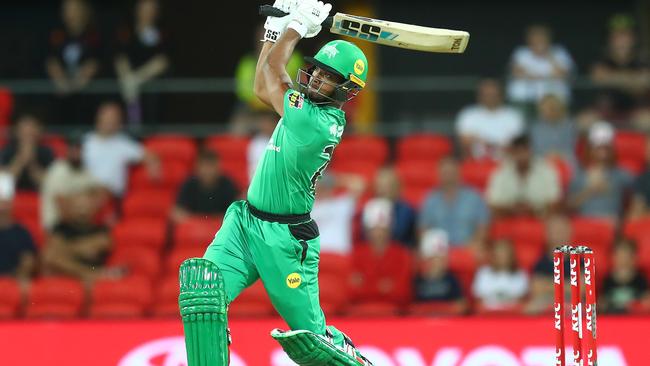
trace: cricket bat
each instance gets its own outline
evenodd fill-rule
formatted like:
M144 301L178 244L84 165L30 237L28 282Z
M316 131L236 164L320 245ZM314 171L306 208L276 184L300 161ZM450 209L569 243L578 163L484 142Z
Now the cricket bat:
M351 37L388 46L428 52L445 53L463 53L468 45L470 34L465 31L453 30L420 26L356 16L339 12L325 20L322 25L332 33ZM281 17L288 14L269 5L261 5L259 11L261 15Z

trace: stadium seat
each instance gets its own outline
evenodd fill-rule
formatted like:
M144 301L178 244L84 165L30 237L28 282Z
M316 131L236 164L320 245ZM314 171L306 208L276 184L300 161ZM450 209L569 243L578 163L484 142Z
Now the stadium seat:
M520 242L515 242L514 248L516 261L518 266L528 272L532 271L533 268L537 262L542 256L543 252L543 247L536 244L527 243L522 241Z
M250 140L246 137L230 135L214 135L205 139L203 146L205 148L213 151L217 153L221 161L235 161L247 165L248 157L248 147Z
M328 315L339 315L345 310L349 297L348 290L346 284L342 282L341 278L346 276L349 272L349 268L347 271L338 273L332 272L323 273L321 270L319 273L319 286L320 304L324 312Z
M408 315L415 316L459 316L464 314L465 310L464 306L454 301L431 301L427 302L421 302L413 303L408 306L406 311Z
M15 317L18 315L22 302L22 296L19 284L17 282L14 278L8 277L0 277L0 319L10 319Z
M20 191L14 196L13 209L13 217L19 222L27 221L35 219L39 220L40 214L40 199L38 193L25 191Z
M626 221L623 227L623 233L625 237L634 240L638 240L647 234L650 234L650 215L645 217L639 218L634 220L630 220Z
M172 250L167 257L165 261L164 271L169 275L178 275L178 271L183 261L190 258L201 258L205 252L207 245L205 246L177 247Z
M63 136L49 134L42 137L42 142L44 145L49 147L54 153L56 157L61 158L66 157L68 148L66 140Z
M483 159L485 160L466 160L461 163L461 175L465 184L472 186L480 192L484 192L487 187L491 174L497 167L497 163L491 160Z
M396 170L402 185L402 195L405 200L415 207L419 207L423 204L427 194L437 186L438 180L437 168L434 163L425 161L401 161L397 163Z
M555 168L561 183L562 187L565 193L571 181L573 174L571 166L567 162L566 160L558 157L556 158L551 158L547 161Z
M375 166L380 166L385 163L389 153L389 148L385 139L375 136L356 136L347 136L341 140L340 144L336 147L332 163L333 168L345 161L354 161L360 164L367 164Z
M369 317L389 317L399 315L401 311L401 307L391 302L373 301L369 301L367 302L362 302L349 305L345 313L346 316L358 318Z
M618 131L615 136L614 141L614 146L618 165L634 174L640 173L645 165L646 149L647 138L643 133L628 131Z
M167 190L148 190L144 191L130 192L124 200L122 206L123 219L141 219L145 218L163 220L169 219L170 212L174 204L174 196L172 192Z
M595 250L603 250L608 251L612 246L615 236L615 227L613 223L606 219L580 217L572 219L572 237L571 241L573 245L584 245L592 248Z
M650 233L646 233L638 239L636 243L637 247L637 262L641 269L646 273L650 274Z
M126 269L128 274L140 276L150 279L154 279L161 271L161 259L157 250L149 247L133 246L121 246L113 252L107 263L109 266L118 267L122 267Z
M92 304L90 310L90 316L93 318L136 318L144 316L145 312L152 299L152 289L149 281L139 277L132 277L120 280L101 280L96 282L93 287L92 294Z
M543 222L535 218L517 217L518 218L500 219L492 224L490 236L494 239L510 239L516 247L524 245L532 247L541 248L543 247L546 240L545 226Z
M2 87L0 90L0 131L4 129L9 127L11 118L14 108L14 98L12 93L10 89Z
M431 134L418 134L401 137L397 143L397 162L409 162L426 163L434 166L437 161L442 158L451 154L452 150L452 144L449 138L443 135Z
M166 240L167 224L165 220L145 219L134 219L124 220L113 226L112 235L115 250L121 250L121 248L146 247L159 251L165 244Z
M157 317L180 317L178 302L178 298L180 290L178 279L178 275L174 274L163 278L163 280L156 286L155 297L151 313Z
M181 163L188 167L193 167L197 152L197 148L194 140L190 137L184 135L168 134L161 134L152 136L146 139L144 145L147 150L156 154L163 162L174 161Z
M472 249L467 247L450 247L448 254L449 266L449 270L457 274L469 274L473 275L476 270L478 266L476 255Z
M75 278L63 277L44 277L33 281L29 292L26 310L26 318L46 318L69 319L75 318L79 316L85 301L85 291L81 282Z
M258 281L243 291L231 304L228 311L229 316L242 318L259 317L264 317L272 315L274 312L274 308L268 296L261 280Z
M215 234L221 226L222 218L215 218L191 217L175 225L174 232L174 247L193 247L191 246L206 248L211 243L214 238Z
M327 171L335 174L354 174L362 177L365 181L367 183L374 181L376 175L378 170L380 169L381 165L377 164L374 162L361 162L358 160L353 159L349 160L341 158L337 164L333 164Z
M322 252L320 254L319 270L319 274L323 275L324 274L346 275L350 272L351 264L351 259L349 255L338 254L334 253Z
M171 160L162 162L162 175L158 180L150 177L145 167L141 165L136 166L129 176L129 187L128 192L132 193L145 190L165 190L175 194L180 186L190 174L190 169L191 167L180 162Z

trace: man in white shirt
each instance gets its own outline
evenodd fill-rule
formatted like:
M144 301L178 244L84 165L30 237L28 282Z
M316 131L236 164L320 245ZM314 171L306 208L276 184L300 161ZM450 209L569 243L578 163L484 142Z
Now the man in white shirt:
M477 104L463 108L458 115L456 122L456 130L459 135L464 157L477 159L484 158L498 159L502 156L503 150L509 143L512 138L522 133L524 129L523 117L519 111L514 108L504 105L501 87L498 81L491 79L486 79L479 84L477 92Z

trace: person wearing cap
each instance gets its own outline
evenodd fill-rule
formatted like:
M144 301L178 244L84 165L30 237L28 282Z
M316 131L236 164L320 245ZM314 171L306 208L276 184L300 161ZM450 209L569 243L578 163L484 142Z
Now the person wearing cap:
M585 160L581 167L574 175L569 187L568 202L570 208L581 216L608 218L615 222L622 213L623 201L626 191L631 187L633 180L630 174L616 166L613 146L614 130L610 123L602 121L593 125L588 131L588 145Z
M410 251L391 239L392 212L392 204L389 199L377 198L367 202L362 213L362 220L366 241L355 245L352 256L353 260L353 271L350 279L351 283L351 296L354 302L360 303L378 301L400 306L406 304L410 299L411 295L410 282L411 284L412 263Z
M28 280L33 274L36 268L36 260L37 250L31 235L28 230L14 221L12 216L13 200L15 192L14 187L14 181L10 174L0 172L0 276L9 276L14 277L20 280Z

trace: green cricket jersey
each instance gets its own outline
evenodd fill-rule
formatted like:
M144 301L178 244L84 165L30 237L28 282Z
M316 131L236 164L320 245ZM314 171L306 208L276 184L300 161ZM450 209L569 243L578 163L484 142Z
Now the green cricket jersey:
M248 201L260 210L276 214L302 214L310 212L313 206L315 184L330 161L334 150L340 141L345 125L345 113L337 107L315 105L300 92L290 89L284 94L284 115L280 120L275 129L263 156L258 164L247 194Z

